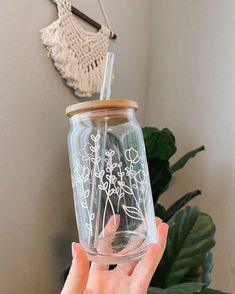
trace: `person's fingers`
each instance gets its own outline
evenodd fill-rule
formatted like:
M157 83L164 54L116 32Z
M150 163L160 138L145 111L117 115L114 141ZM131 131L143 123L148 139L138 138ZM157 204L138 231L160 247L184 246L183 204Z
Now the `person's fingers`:
M103 230L99 236L99 242L97 250L98 250L98 253L103 254L111 254L113 253L112 246L112 242L116 233L117 230L120 223L120 215L116 214L117 215L112 215L105 226L104 230ZM97 270L101 271L108 270L109 266L110 265L105 264L92 262L91 267L91 271Z
M123 255L128 255L128 253L133 251L135 247L136 248L137 248L141 246L143 242L139 237L139 233L140 234L145 230L145 226L143 223L135 230L136 234L137 235L134 235L130 238L128 244L119 252ZM123 273L127 275L131 275L136 265L139 261L139 259L137 260L133 260L126 263L118 264L115 269L115 272L119 272Z
M139 261L140 260L132 260L134 261L130 261L130 262L117 265L117 268L116 266L115 271L118 271L130 276L133 273L134 269Z
M72 243L72 252L73 258L71 267L68 276L61 294L83 294L85 290L88 278L89 272L89 262L88 260L85 252L81 245L77 243Z
M166 245L168 229L168 225L166 223L162 223L158 225L159 243L157 244L151 245L143 259L139 261L139 262L136 266L131 277L133 282L134 282L134 286L137 290L138 288L143 289L147 289L147 288L156 269L161 259L165 249Z
M162 219L158 217L156 217L155 220L157 226L161 224L162 223Z
M93 262L92 261L91 266L90 268L91 272L99 270L97 271L105 271L109 269L109 265L107 264L105 264Z
M135 267L139 261L140 260L133 260L135 261L131 261L127 263L117 265L117 268L116 266L115 271L120 271L128 275L131 275L134 270ZM162 223L162 222L161 218L157 217L156 216L155 220L157 227ZM132 243L131 241L130 243Z

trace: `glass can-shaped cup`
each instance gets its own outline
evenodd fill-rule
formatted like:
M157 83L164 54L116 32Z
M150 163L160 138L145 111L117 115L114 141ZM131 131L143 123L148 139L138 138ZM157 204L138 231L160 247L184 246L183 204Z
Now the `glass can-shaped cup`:
M157 242L157 234L155 222L154 210L143 136L142 131L136 119L135 114L139 104L131 100L102 100L79 103L68 107L66 113L70 121L70 130L68 136L68 144L71 172L75 210L80 242L85 249L91 261L112 264L117 264L140 258L144 255L151 244Z

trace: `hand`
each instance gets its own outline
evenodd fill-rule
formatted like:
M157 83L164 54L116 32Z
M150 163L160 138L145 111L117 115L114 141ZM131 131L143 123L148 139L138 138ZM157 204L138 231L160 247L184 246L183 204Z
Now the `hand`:
M109 270L109 266L107 265L96 263L92 263L90 268L85 251L79 243L72 243L72 251L73 259L71 268L65 284L61 294L101 294L106 293L111 294L143 294L147 293L147 288L164 252L166 244L168 230L168 226L166 223L162 223L160 219L156 217L156 221L159 237L159 243L150 246L145 256L140 260L131 261L127 263L117 265L115 269Z

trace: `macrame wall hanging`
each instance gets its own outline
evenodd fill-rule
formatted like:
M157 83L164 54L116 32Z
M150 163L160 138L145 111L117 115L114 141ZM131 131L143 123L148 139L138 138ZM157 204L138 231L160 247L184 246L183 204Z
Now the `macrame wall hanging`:
M76 9L66 0L55 0L58 8L58 19L47 27L41 30L41 40L48 50L49 55L53 61L55 66L61 75L66 81L69 86L74 89L75 95L81 97L87 96L88 97L100 91L102 82L105 58L108 50L110 36L113 37L108 18L101 1L99 0L100 5L108 27L103 26L102 25L97 33L90 32L84 29L78 22L73 14L72 9Z

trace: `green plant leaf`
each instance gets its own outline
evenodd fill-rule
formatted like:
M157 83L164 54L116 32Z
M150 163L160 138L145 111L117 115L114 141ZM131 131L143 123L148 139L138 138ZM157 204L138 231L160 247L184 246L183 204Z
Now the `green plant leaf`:
M156 216L161 218L163 221L165 217L166 210L162 205L157 203L155 206L155 214Z
M172 177L170 170L169 163L169 158L176 152L175 139L173 133L169 129L165 129L159 130L156 128L151 128L147 127L142 129L144 137L149 170L151 186L155 205L160 195L166 190Z
M172 205L168 208L166 212L164 217L164 221L167 221L176 213L184 206L190 201L194 198L199 195L201 195L201 191L199 190L195 190L197 191L190 192L185 195L178 200Z
M198 267L202 264L207 252L209 252L215 243L214 236L215 230L215 226L210 216L204 213L200 212L196 206L188 206L172 217L169 222L169 229L167 246L163 257L151 283L151 286L156 286L162 288L170 287L179 283L191 269Z
M184 279L180 282L201 282L207 286L208 287L211 281L211 272L213 268L213 258L212 252L208 252L205 256L204 261L203 259L202 265L194 269L193 269L185 275Z
M196 154L204 150L205 150L205 148L204 146L200 146L200 147L191 151L186 154L181 158L174 164L170 167L170 170L172 174L179 170L183 168L190 159L196 156Z
M182 284L179 284L166 289L163 289L151 287L149 288L147 294L189 294L200 293L203 286L203 284L199 283L186 283Z
M172 177L170 172L169 169L169 163L167 160L163 160L156 158L147 158L148 162L149 172L151 185L154 203L156 203L157 202L160 195L165 188L169 183Z
M156 128L147 127L142 129L144 137L146 149L147 157L150 158L158 158L162 160L169 160L169 159L176 151L177 150L175 144L175 138L173 134L169 129L165 128L161 130L160 130Z
M198 267L194 269L190 270L191 271L187 273L181 283L190 282L200 282L204 284L205 284L206 287L208 287L211 281L211 274L213 267L213 256L212 252L208 252L205 256L205 257L201 265Z
M206 255L201 267L202 271L201 280L201 282L205 284L207 288L210 285L211 281L211 273L213 269L214 265L213 260L213 254L212 252L208 252Z

